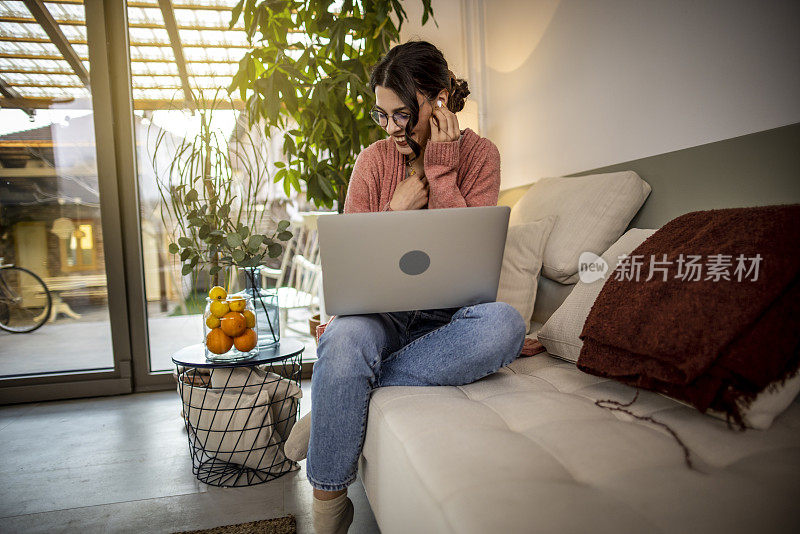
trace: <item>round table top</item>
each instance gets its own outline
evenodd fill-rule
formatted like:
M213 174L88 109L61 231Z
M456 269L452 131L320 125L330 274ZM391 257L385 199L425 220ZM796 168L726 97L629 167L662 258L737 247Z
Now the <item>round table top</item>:
M193 367L207 368L216 367L238 367L251 366L278 361L300 354L305 348L304 344L298 340L290 338L291 339L282 339L275 345L261 349L258 355L251 358L235 361L210 361L206 359L204 345L200 343L185 347L173 355L172 360L175 364Z

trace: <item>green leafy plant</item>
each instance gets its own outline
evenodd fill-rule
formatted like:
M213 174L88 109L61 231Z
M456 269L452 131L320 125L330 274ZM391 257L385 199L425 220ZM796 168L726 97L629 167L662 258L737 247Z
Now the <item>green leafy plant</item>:
M253 48L242 58L228 91L245 101L250 125L263 121L267 138L274 127L284 132L283 150L289 165L278 162L274 182L281 181L288 197L292 188L301 193L301 182L305 182L307 198L318 206L332 208L334 199L338 201L338 211L342 212L350 175L358 153L380 137L380 131L368 116L374 97L368 85L369 71L399 38L400 29L408 17L399 0L346 0L342 2L327 0L288 1L267 0L240 0L232 10L231 28L241 17ZM422 25L433 15L430 0L423 0ZM339 12L333 13L331 7L340 3Z
M228 140L220 130L213 127L212 120L216 111L224 101L216 93L212 99L205 99L202 93L196 92L194 100L197 104L196 113L199 119L199 133L193 137L180 138L171 144L165 130L158 129L154 136L151 158L161 199L161 217L165 226L173 235L173 241L169 246L170 253L179 255L182 265L182 274L187 275L199 268L208 267L214 285L219 285L219 272L225 266L255 267L263 263L265 257L276 258L283 254L283 245L278 241L288 241L292 236L289 220L281 220L271 236L260 232L265 211L257 196L268 179L266 156L259 150L252 150L258 146L247 131ZM159 155L166 151L167 168L161 165ZM234 168L242 169L241 176L235 177Z

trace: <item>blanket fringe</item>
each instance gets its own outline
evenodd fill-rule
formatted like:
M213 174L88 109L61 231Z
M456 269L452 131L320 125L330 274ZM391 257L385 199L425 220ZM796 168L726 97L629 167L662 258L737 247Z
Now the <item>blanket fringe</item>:
M694 467L690 457L690 450L680 438L676 432L667 425L649 416L640 416L624 408L631 406L638 398L640 390L637 389L635 396L630 402L624 404L614 400L609 399L603 400L596 400L595 403L599 407L613 411L619 411L627 414L637 419L647 421L665 428L674 438L683 450L685 462L689 469L697 471Z

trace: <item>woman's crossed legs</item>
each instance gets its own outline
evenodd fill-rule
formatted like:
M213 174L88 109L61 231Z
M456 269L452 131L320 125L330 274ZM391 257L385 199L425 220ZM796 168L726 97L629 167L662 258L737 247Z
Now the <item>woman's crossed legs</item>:
M516 359L524 344L525 322L515 308L503 302L491 302L460 308L444 326L439 326L433 316L429 322L425 311L337 316L320 337L312 379L311 427L306 467L308 480L316 490L338 494L354 481L365 435L369 402L372 389L383 386L400 385L410 386L465 385L491 374ZM415 328L414 323L418 317L422 322Z

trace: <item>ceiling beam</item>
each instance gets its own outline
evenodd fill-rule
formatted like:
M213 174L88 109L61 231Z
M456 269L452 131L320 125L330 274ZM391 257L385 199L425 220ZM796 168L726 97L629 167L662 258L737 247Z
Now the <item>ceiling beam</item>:
M31 97L27 98L0 98L0 107L11 109L48 109L55 105L62 103L69 103L73 101L72 99L64 99L38 98ZM191 109L188 103L180 100L160 99L134 99L134 110L166 110ZM230 101L228 100L220 100L215 104L215 109L230 109L243 110L245 106L244 102L239 100Z
M234 31L244 32L244 26L238 23L232 29L227 25L216 25L212 24L208 25L188 24L178 25L178 29L183 30L210 30L227 32ZM21 24L32 23L38 22L34 18L13 15L9 16L0 16L0 22ZM164 27L160 22L130 22L127 27L132 28L157 29L163 29ZM85 21L80 19L60 19L55 21L58 25L85 26ZM290 29L286 32L290 34L299 33L304 33L303 29ZM347 33L352 36L356 36L356 32L351 30Z
M89 86L89 74L75 51L69 43L57 23L41 0L22 0L36 21L42 28L48 36L78 77L88 89Z
M0 75L7 74L14 74L53 75L67 75L72 76L73 72L67 69L61 70L33 69L7 68L0 68ZM190 76L194 78L209 78L232 77L235 73L235 69L225 73L220 72L212 73L196 73L190 72ZM135 77L169 77L174 78L178 77L178 73L174 72L159 72L155 73L149 72L138 72L134 71L131 76Z
M234 6L224 4L220 5L208 5L196 4L192 2L183 2L173 4L174 9L181 10L198 10L217 11L230 12ZM133 0L128 0L127 7L144 8L158 8L156 1L149 2ZM49 3L75 5L82 5L84 0L47 0ZM332 11L331 14L337 16L341 13L337 11ZM294 14L298 13L295 8L290 11Z
M31 88L50 88L73 89L82 89L83 85L53 82L14 82L4 84L10 87ZM153 90L176 90L184 88L180 85L156 85L140 84L138 85L134 83L132 87L134 89ZM198 87L198 89L214 89L217 87Z
M230 11L233 6L225 5L204 5L194 4L190 2L185 2L178 4L174 4L174 9L200 10L217 11ZM148 2L131 0L127 2L127 7L144 8L153 8L158 9L158 5L156 1ZM50 3L73 5L82 5L84 0L46 0Z
M226 25L207 25L188 24L184 25L179 25L177 29L188 30L204 30L227 31L244 31L244 26L235 26L232 30ZM35 18L19 16L0 16L0 22L24 24L36 23ZM132 22L128 24L129 28L162 29L165 27L160 23L155 22ZM55 21L58 25L85 26L85 21L80 19L60 19ZM302 33L302 30L289 30L288 33ZM27 4L27 0L24 0Z
M171 0L158 0L159 7L161 11L175 59L184 95L185 100L189 102L194 102L194 96L190 85L186 63L176 20Z
M0 58L17 59L25 59L54 60L59 61L64 59L60 56L56 56L47 54L31 54L9 53L3 53ZM185 63L218 64L238 64L240 60L194 59L188 59ZM176 61L172 58L158 58L136 57L132 57L131 62L173 63Z
M3 84L11 88L15 87L26 88L38 88L83 89L82 85L64 83L50 82L15 82ZM138 90L183 90L183 85L159 85L136 83L135 76L132 88ZM206 86L199 86L195 89L199 91L215 91L218 87L217 83Z
M222 49L228 48L233 49L248 49L252 47L249 44L221 43L205 43L191 42L187 43L182 41L182 46L185 48ZM47 38L24 36L16 36L0 35L0 42L21 42L46 44L52 41ZM170 47L172 43L166 42L142 42L132 41L129 46L152 47ZM73 45L88 45L87 39L72 39L67 41Z

